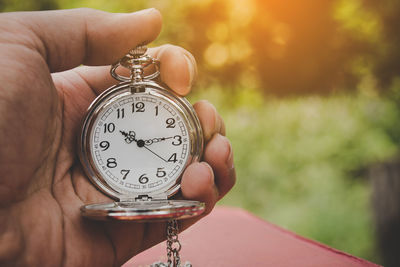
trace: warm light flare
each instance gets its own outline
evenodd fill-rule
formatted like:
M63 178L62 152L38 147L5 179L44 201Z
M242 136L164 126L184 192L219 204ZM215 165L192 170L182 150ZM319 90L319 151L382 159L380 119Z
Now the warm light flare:
M228 13L230 17L230 22L232 26L237 27L244 27L248 25L251 21L256 13L256 9L255 2L254 0L226 0L228 1L228 5L230 9Z
M232 61L235 62L240 62L245 60L250 57L252 53L252 49L250 45L247 40L243 39L242 39L230 43L229 48L230 56Z
M206 50L204 56L205 59L208 64L213 67L219 67L223 65L228 61L229 57L229 51L227 46L220 43L212 43Z
M208 29L206 33L209 40L212 41L222 42L226 41L229 37L229 25L226 23L222 23L220 22L213 25L213 26Z

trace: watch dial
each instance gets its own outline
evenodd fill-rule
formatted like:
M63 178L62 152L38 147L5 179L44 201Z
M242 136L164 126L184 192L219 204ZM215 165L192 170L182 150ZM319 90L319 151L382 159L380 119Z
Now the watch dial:
M100 111L97 116L91 129L89 146L94 165L98 172L109 185L117 191L138 194L147 194L172 186L180 176L185 167L190 155L190 145L188 129L181 112L169 101L157 96L143 93L139 94L128 94L115 100Z

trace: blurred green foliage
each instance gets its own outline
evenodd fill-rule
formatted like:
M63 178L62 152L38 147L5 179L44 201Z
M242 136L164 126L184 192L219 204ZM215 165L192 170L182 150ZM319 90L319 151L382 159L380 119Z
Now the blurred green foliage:
M243 207L266 219L300 234L361 257L376 261L380 261L375 248L373 224L369 201L370 188L363 171L370 165L397 155L400 142L400 110L398 104L400 100L400 37L398 33L400 2L396 0L334 0L330 1L312 0L293 1L289 0L189 0L185 1L165 0L108 1L104 0L0 0L0 10L7 11L87 7L113 12L128 12L155 6L162 12L164 19L163 31L153 45L171 43L185 47L195 55L199 66L199 77L195 93L189 97L193 100L205 98L213 102L226 120L228 135L234 147L238 176L237 185L221 203Z
M374 243L374 232L369 200L370 190L368 182L363 179L365 166L389 158L397 153L397 144L386 132L387 127L391 127L400 119L400 114L396 106L392 101L360 93L354 96L338 95L327 98L312 96L286 100L271 98L263 101L258 92L244 91L236 95L236 100L226 101L226 92L213 87L195 98L207 98L217 104L228 126L228 135L233 144L238 177L237 184L231 193L226 196L222 203L242 207L268 220L305 236L319 241L344 251L375 261L379 260ZM235 103L233 108L230 103Z

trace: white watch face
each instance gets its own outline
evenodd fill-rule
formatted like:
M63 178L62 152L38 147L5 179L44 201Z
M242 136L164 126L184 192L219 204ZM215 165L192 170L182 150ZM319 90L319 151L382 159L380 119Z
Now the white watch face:
M96 169L110 187L121 193L145 194L170 188L181 175L190 157L190 143L188 129L183 116L173 104L163 98L144 93L128 94L118 98L98 113L90 132L89 143L91 156Z

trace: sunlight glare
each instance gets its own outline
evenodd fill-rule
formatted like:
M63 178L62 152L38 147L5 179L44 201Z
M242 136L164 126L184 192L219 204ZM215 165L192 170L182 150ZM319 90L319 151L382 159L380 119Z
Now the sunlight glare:
M207 48L204 54L205 61L211 66L214 67L219 67L223 65L228 61L229 57L229 51L227 46L223 44L215 42L214 42Z

